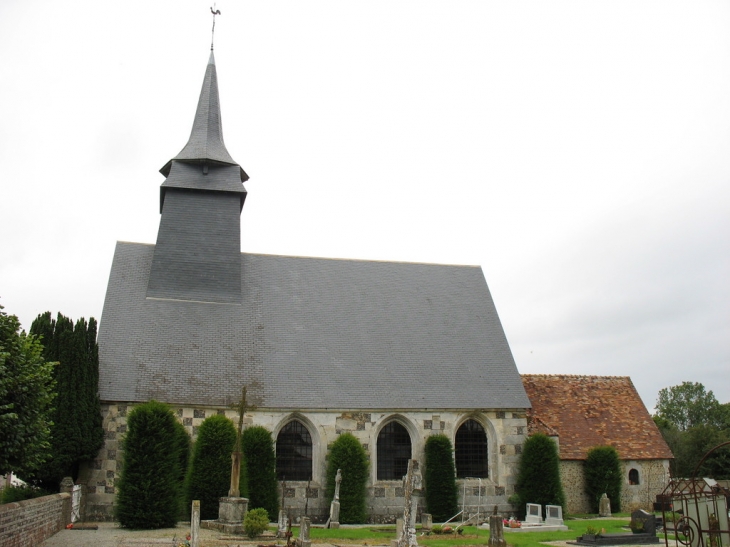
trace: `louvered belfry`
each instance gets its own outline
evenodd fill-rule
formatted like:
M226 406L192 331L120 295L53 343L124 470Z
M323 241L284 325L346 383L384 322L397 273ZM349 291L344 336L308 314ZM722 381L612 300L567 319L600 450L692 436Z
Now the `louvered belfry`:
M215 60L211 51L190 137L185 147L160 170L166 178L160 189L160 205L161 219L146 294L147 298L241 304L240 214L247 194L243 184L249 178L242 167L234 161L224 145Z

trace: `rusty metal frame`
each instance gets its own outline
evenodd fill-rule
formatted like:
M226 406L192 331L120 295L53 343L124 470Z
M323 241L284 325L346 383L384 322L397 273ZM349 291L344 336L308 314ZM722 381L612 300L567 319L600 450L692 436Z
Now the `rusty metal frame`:
M730 507L730 490L713 482L709 483L703 478L697 478L697 472L708 456L721 447L730 446L730 441L720 444L709 451L697 465L691 479L672 479L662 494L662 500L671 501L671 509L667 510L666 504L662 502L662 513L664 525L665 547L730 547L730 518L728 514ZM676 520L672 519L673 513L681 513L681 518ZM674 539L669 538L670 533L674 535Z

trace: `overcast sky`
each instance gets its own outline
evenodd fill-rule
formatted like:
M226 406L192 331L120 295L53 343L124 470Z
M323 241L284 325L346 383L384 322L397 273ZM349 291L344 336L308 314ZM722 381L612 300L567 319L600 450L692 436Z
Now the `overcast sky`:
M308 0L219 1L215 45L226 146L251 177L242 218L242 251L257 253L481 265L521 373L629 375L651 411L659 389L686 381L700 381L724 403L730 400L730 1L626 1ZM100 317L116 240L155 243L159 221L159 169L187 143L209 52L212 1L194 0L101 2L6 0L0 1L0 303L28 329L36 315L49 309L72 317Z

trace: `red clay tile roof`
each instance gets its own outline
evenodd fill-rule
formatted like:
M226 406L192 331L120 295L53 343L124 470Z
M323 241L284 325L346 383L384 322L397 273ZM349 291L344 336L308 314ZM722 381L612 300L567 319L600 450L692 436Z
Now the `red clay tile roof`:
M559 434L560 459L565 460L584 460L588 450L597 445L615 446L622 460L671 459L673 455L649 414L629 377L580 376L576 375L534 375L524 374L521 378L533 408L528 411L528 431L532 433L538 431L551 435Z

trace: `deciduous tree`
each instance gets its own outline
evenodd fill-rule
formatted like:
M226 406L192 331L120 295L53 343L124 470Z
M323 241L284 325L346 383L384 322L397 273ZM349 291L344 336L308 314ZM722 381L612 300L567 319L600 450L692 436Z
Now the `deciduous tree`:
M674 424L681 432L693 427L703 425L718 427L722 425L724 413L712 391L706 391L704 385L700 383L686 381L679 385L664 388L659 391L656 407L656 415L666 419Z
M50 431L53 399L55 394L53 387L53 364L43 359L43 347L36 337L21 330L20 323L16 316L6 314L0 305L0 473L14 472L21 476L33 473L46 461L50 454Z

